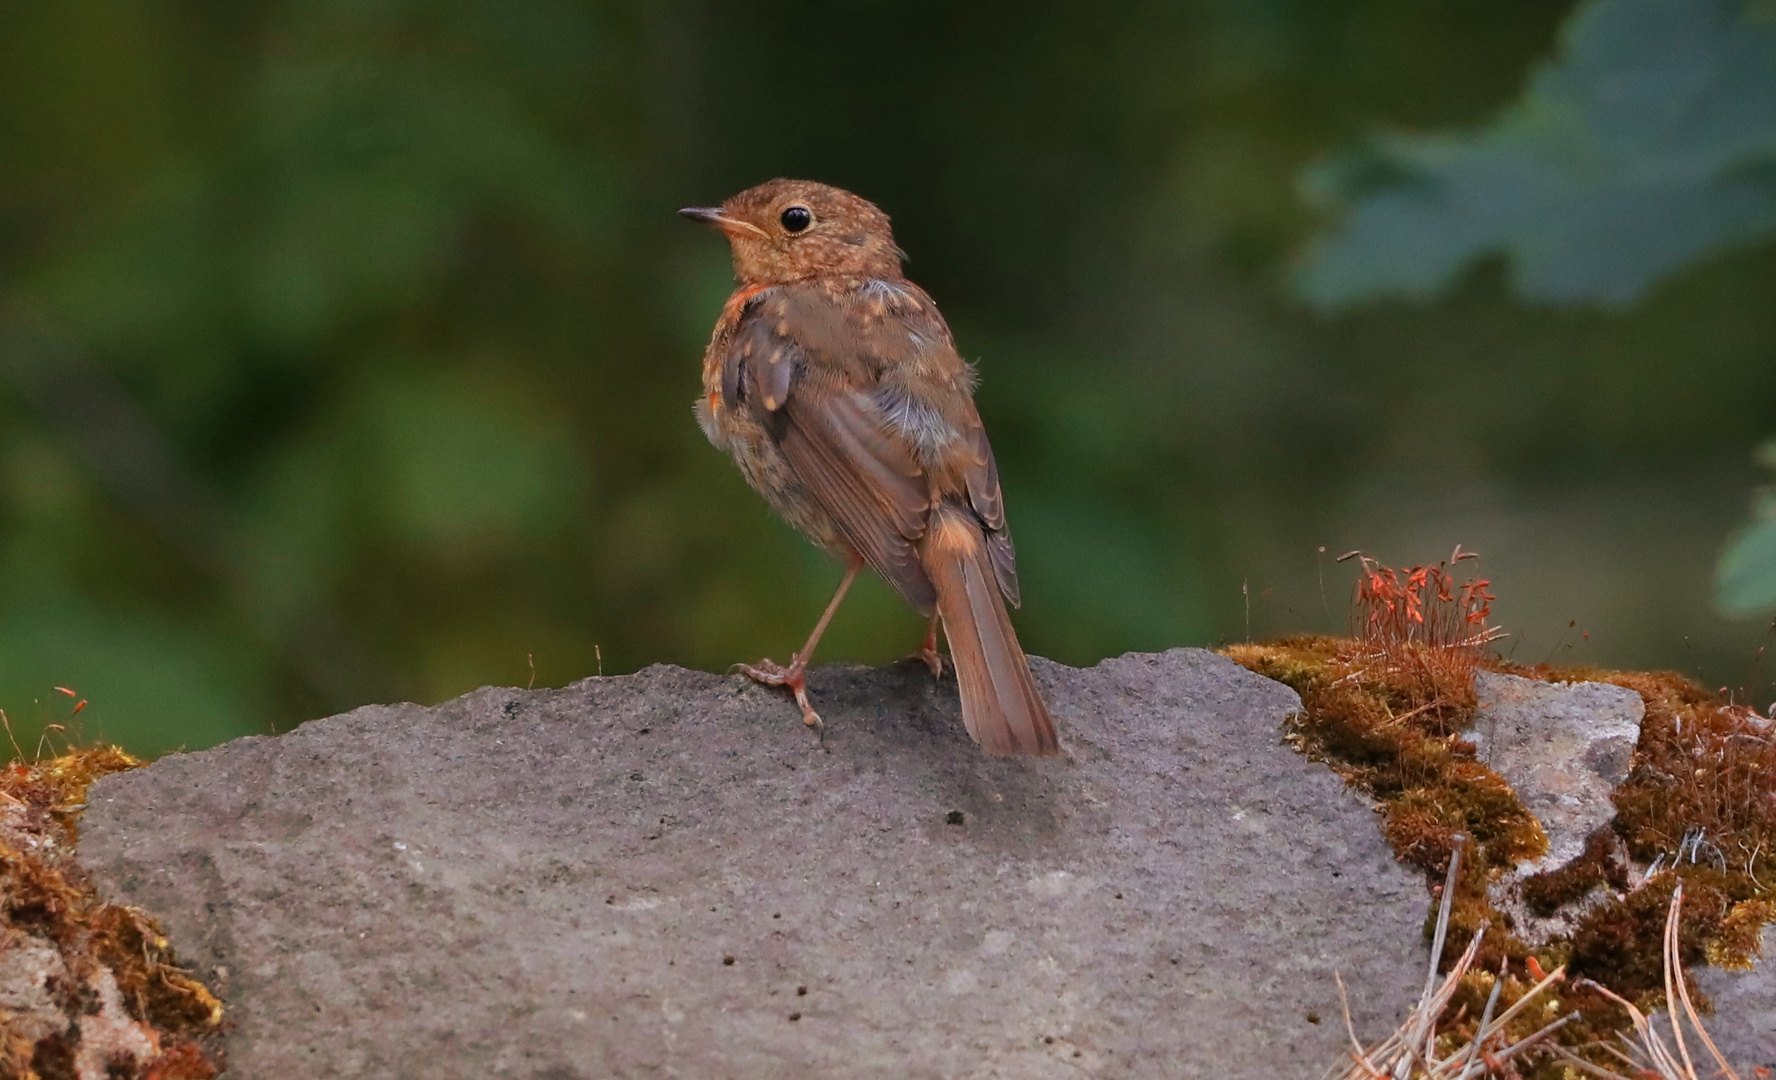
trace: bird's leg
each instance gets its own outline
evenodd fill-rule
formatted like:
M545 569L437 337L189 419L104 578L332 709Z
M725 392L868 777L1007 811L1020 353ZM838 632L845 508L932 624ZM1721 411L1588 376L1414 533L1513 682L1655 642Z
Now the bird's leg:
M756 665L740 664L733 669L762 684L789 688L802 712L804 723L824 735L822 720L809 703L806 691L806 670L814 650L862 566L862 560L853 556L845 575L802 649L793 656L787 668L767 659Z
M926 665L935 678L941 679L944 668L944 660L942 654L937 651L937 636L940 616L934 611L929 624L928 632L921 648L909 655L907 659L916 660Z

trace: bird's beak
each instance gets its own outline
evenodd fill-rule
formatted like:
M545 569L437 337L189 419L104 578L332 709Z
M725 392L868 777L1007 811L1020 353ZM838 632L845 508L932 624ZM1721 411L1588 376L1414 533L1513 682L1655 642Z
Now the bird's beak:
M743 233L753 234L760 238L766 238L764 231L746 221L729 216L721 207L688 207L680 210L679 215L713 226L731 237Z

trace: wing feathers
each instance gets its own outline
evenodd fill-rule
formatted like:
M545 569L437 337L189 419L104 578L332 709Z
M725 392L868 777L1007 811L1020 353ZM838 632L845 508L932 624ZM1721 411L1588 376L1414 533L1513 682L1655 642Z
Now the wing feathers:
M958 486L979 522L988 564L1000 592L1015 606L1019 598L1014 551L1006 526L999 480L990 444L971 400L917 391L925 380L940 388L955 377L973 385L931 300L907 283L870 282L848 296L813 283L776 287L748 299L723 359L720 390L727 408L748 410L780 448L804 488L852 546L918 610L929 614L936 597L911 543L924 535L935 491Z
M931 501L923 477L908 453L881 435L879 424L864 410L859 397L849 394L822 395L797 391L786 405L788 421L780 445L799 478L839 527L848 542L921 614L931 613L936 595L911 542L922 535Z

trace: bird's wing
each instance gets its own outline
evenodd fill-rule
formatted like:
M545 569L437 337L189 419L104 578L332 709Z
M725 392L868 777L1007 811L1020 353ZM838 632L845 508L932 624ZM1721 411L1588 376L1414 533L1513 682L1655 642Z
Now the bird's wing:
M855 312L872 332L864 335L874 353L888 361L876 392L877 401L891 424L945 480L938 485L942 495L965 501L981 528L1000 591L1015 608L1020 602L1014 550L1006 522L1003 497L994 455L972 397L974 375L956 351L949 328L930 297L909 282L879 282L867 288Z
M983 524L987 548L1000 590L1012 607L1020 607L1020 591L1017 577L1015 553L1005 517L1003 496L993 452L978 414L970 400L963 432L967 455L963 468L963 475L971 507Z
M909 282L880 282L864 289L852 320L864 322L869 350L885 361L875 398L890 424L942 478L937 486L941 495L965 502L981 528L1000 591L1014 607L1020 603L1015 554L1005 517L1003 496L993 452L972 397L974 375L957 353L948 327L931 298Z
M915 543L924 533L932 502L931 486L915 449L888 420L874 392L879 359L870 356L869 337L845 333L843 306L817 289L804 287L774 290L749 306L734 334L724 364L723 394L726 406L748 409L775 441L809 497L835 522L846 541L918 611L929 614L935 606L935 591L920 562Z

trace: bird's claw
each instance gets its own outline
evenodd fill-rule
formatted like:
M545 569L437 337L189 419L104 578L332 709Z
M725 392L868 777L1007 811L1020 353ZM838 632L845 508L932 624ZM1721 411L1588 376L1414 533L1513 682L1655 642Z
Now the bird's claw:
M931 672L935 679L941 679L945 668L945 662L942 654L932 647L924 647L908 655L907 659L924 664Z
M806 667L798 657L788 667L767 659L755 664L736 664L731 670L745 675L754 681L765 685L789 688L801 712L804 724L816 731L823 747L825 730L823 722L810 703L806 691Z
M755 664L736 663L729 671L743 674L754 681L765 685L776 686L792 686L802 681L805 675L805 668L798 664L793 663L787 667L768 659Z

